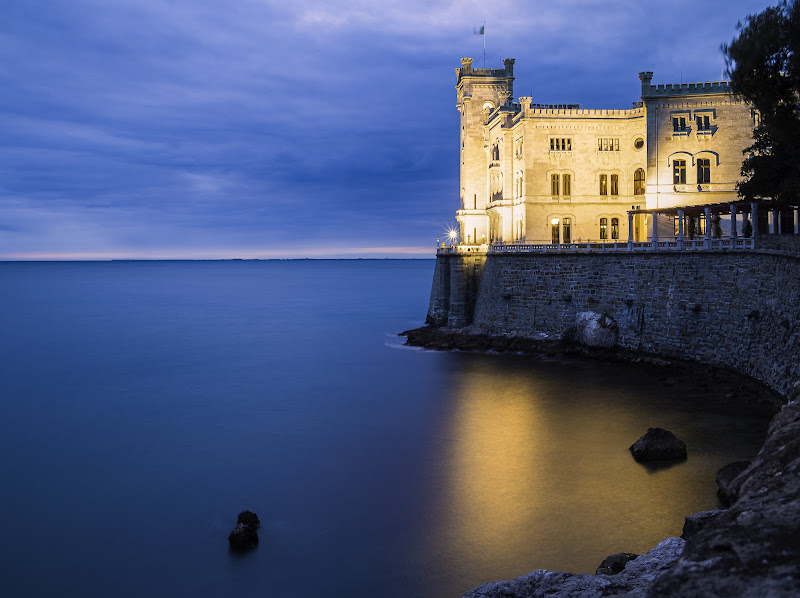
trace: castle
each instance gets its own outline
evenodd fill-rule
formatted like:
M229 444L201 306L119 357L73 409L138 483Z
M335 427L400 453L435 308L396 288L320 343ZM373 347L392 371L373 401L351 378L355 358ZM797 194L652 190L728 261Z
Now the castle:
M471 58L463 58L457 72L457 107L460 113L460 208L456 214L462 247L484 248L507 244L550 244L646 242L664 238L706 238L746 234L750 217L763 232L780 232L781 228L798 228L796 212L785 215L782 227L779 213L761 213L761 227L754 207L739 201L736 192L744 150L751 144L753 130L758 124L758 113L732 95L726 82L652 86L653 72L640 72L641 98L631 109L587 110L573 104L551 105L534 104L529 96L513 101L514 59L504 59L504 69L474 69Z

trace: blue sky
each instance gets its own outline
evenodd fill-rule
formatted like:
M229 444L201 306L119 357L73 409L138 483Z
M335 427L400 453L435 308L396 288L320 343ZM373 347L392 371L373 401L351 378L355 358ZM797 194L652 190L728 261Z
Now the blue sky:
M481 57L483 40L473 32L486 20L488 66L500 66L501 57L515 57L515 95L532 95L537 103L578 103L587 108L626 108L639 98L638 71L654 70L654 83L718 80L723 66L719 45L733 38L737 21L770 5L762 1L735 0L651 2L577 0L518 2L283 0L5 0L0 17L0 259L46 259L292 257L432 257L435 240L453 223L458 203L458 114L455 108L454 71L462 56Z

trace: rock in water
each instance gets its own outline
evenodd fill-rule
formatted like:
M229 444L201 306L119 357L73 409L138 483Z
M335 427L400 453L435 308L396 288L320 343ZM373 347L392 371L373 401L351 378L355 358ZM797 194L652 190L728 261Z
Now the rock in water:
M260 522L258 516L254 513L248 510L246 510L239 513L238 517L237 522L238 523L253 527L254 529L258 529L260 526Z
M607 557L606 557L596 571L596 575L615 575L621 572L629 561L636 559L639 555L631 553L618 553Z
M672 432L661 428L649 428L646 434L634 443L629 449L637 461L670 460L685 459L687 456L686 446L684 442L676 437Z
M721 502L725 506L730 506L736 499L739 493L739 483L735 479L751 465L750 461L737 461L724 466L717 472L716 481L719 488L718 492L718 496Z
M238 516L237 525L231 532L228 539L229 543L231 549L237 551L246 551L255 548L259 542L257 531L260 526L260 521L255 513L246 510L241 512Z

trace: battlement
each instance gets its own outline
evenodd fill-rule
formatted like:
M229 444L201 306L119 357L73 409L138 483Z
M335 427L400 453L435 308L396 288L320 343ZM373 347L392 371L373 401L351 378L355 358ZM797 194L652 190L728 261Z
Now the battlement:
M716 94L728 94L732 93L730 86L728 81L720 81L674 84L664 84L652 85L651 82L653 76L653 72L640 72L639 77L642 83L642 97L667 97L681 95Z
M455 70L459 83L463 77L509 78L513 78L513 67L516 59L510 58L504 59L505 68L501 69L481 68L472 68L473 58L461 58L462 68L456 68Z
M556 116L595 117L606 118L610 117L627 118L644 115L644 110L642 107L630 109L581 109L576 105L550 105L534 104L528 109L523 111L524 117L545 116Z

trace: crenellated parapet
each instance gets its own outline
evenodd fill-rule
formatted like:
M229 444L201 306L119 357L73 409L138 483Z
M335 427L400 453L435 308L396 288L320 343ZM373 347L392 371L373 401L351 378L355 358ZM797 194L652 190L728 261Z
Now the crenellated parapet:
M455 69L459 84L463 78L468 77L513 79L513 70L515 59L511 58L504 59L505 68L500 69L484 68L475 68L472 66L473 62L473 58L461 58L462 67Z
M653 72L648 71L639 73L639 77L642 83L642 99L661 98L679 96L692 96L708 94L728 94L732 93L728 81L719 81L692 83L670 84L664 84L652 85Z

